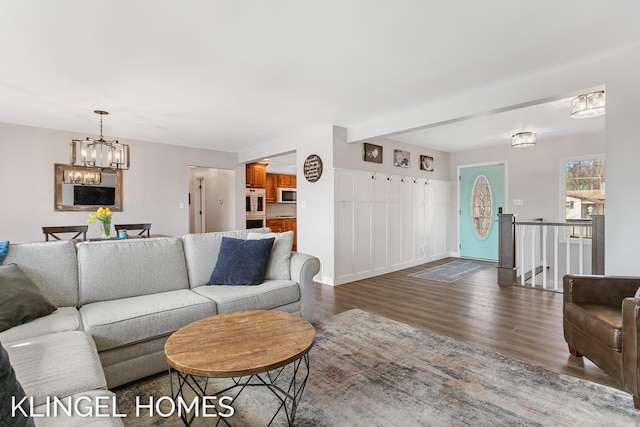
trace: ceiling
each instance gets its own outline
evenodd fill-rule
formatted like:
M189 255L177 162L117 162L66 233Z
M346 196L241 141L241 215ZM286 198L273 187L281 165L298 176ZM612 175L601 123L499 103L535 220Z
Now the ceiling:
M0 122L82 132L94 137L99 131L95 108L111 112L104 120L104 137L143 140L242 153L288 135L295 135L314 127L333 124L346 127L479 89L600 58L640 44L637 18L640 14L640 1L628 0L609 2L577 0L540 0L534 1L474 0L334 0L312 1L272 0L185 0L178 2L150 0L65 0L4 0L0 17L0 94ZM513 111L423 131L393 137L446 152L467 149L489 141L502 141L518 130L570 132L571 126L596 126L589 120L559 123L548 112L566 110L560 101L543 106L534 106L525 113Z
M570 116L570 104L572 97L562 99L486 115L482 115L454 120L449 123L433 126L423 129L389 136L393 139L446 152L454 152L510 144L512 135L519 132L534 132L537 136L537 142L541 143L549 139L575 134L603 131L605 127L605 116L577 119Z

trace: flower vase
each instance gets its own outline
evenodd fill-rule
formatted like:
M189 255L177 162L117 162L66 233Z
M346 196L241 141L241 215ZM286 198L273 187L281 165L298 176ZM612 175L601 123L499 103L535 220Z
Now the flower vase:
M101 236L102 239L109 239L110 237L110 222L102 222L101 220L100 224Z

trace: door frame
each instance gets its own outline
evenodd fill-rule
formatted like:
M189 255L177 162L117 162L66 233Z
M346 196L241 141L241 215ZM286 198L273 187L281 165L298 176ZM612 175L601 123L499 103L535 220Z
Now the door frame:
M206 177L201 175L194 177L194 230L195 233L205 233L206 217ZM198 211L202 212L200 215Z
M461 208L460 199L461 195L460 191L461 175L461 169L477 167L500 165L504 165L504 208L503 213L508 213L509 209L508 196L508 160L500 160L497 161L459 165L457 166L456 175L456 212L455 214L457 218L456 225L457 223L457 239L455 251L454 250L455 256L460 257L461 237L461 214L460 216Z

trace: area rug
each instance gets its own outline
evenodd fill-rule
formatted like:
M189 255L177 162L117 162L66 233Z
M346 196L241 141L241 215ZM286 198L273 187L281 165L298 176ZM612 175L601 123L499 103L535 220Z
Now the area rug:
M464 260L458 260L410 274L408 276L448 283L450 283L472 274L495 266L495 264L489 263Z
M634 409L631 396L619 390L558 373L362 311L351 310L315 324L317 332L316 342L310 353L311 371L295 420L295 426L567 426L640 425L640 413ZM181 426L181 421L174 416L169 418L142 416L136 418L133 409L136 396L164 396L169 394L169 376L165 374L137 382L116 391L120 413L128 414L123 423L132 426ZM235 415L225 420L234 426L266 425L268 421L258 419L266 412L272 414L273 410L260 394L267 390L253 388L243 402L234 403ZM214 425L217 420L196 418L193 425ZM273 425L283 425L283 419Z

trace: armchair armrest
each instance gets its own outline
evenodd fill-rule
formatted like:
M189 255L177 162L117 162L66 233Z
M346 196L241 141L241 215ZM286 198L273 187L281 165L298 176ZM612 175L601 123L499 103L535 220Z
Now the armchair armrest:
M301 311L302 317L311 322L313 319L314 304L315 298L313 282L313 277L319 272L320 266L320 262L318 258L305 254L296 252L292 252L290 262L290 266L291 280L296 281L299 285L301 296Z
M639 341L640 325L640 299L636 298L625 298L622 304L622 342L623 372L624 388L635 396L638 396L640 391L640 361L639 357L640 351Z
M640 278L636 277L622 277L595 275L566 275L563 279L563 285L564 303L595 304L616 307L621 307L622 302L625 298L634 296L635 292L640 286Z

